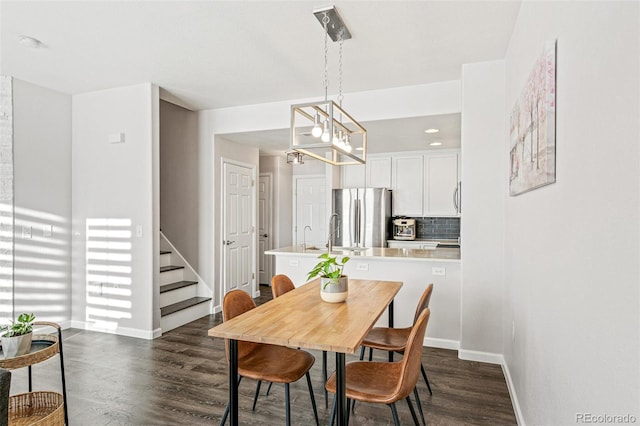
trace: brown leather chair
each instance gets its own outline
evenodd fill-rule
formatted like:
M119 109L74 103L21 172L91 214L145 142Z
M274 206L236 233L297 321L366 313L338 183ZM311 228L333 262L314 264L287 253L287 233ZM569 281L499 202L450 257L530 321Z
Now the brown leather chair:
M416 386L420 370L423 341L430 313L428 307L420 313L407 338L404 357L400 360L395 362L374 362L356 361L347 363L345 370L346 380L347 413L349 411L351 401L357 401L373 403L381 403L389 405L391 409L395 426L399 425L399 421L395 403L402 399L406 399L415 424L419 423L409 395ZM336 393L336 374L334 373L326 383L326 388L329 392ZM332 425L335 414L335 397L331 417Z
M369 347L369 361L371 361L373 349L389 351L391 360L394 352L404 353L408 337L413 326L402 328L374 327L367 335L363 341L360 356L361 361L364 357L365 347ZM420 313L424 310L428 308L433 289L433 285L431 282L423 293L418 303L414 317L414 326ZM420 363L421 372L430 394L432 395L430 384L424 366ZM424 424L424 417L417 390L414 391L421 418Z
M315 359L309 352L281 346L243 341L238 341L238 383L244 377L260 381L267 381L285 384L285 391L286 424L290 426L290 408L289 385L306 375L308 386L316 423L318 424L318 416L309 371L314 363ZM247 293L241 290L232 290L225 295L223 302L223 321L229 320L256 307L255 302ZM229 411L228 404L220 424L224 425ZM226 342L227 360L229 356L228 342ZM255 399L253 408L255 411Z
M272 277L271 283L272 291L274 298L276 298L296 288L291 279L287 275L283 274L279 274ZM327 379L327 352L323 350L322 371L322 378L324 384ZM325 408L328 407L328 395L325 389ZM267 396L271 388L271 384L270 384L267 391Z
M273 297L276 298L296 288L290 278L286 275L282 274L279 274L272 277L271 284L272 289Z

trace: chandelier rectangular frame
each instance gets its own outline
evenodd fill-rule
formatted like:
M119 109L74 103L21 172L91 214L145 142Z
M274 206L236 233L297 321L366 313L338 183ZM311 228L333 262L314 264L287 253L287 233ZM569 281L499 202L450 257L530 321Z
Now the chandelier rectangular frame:
M296 104L291 106L291 133L290 148L309 156L336 166L364 164L366 160L367 130L337 104L332 100L321 101ZM329 125L324 131L328 131L329 137L326 141L319 137L311 136L311 128L314 124L316 115L320 116ZM348 137L348 143L345 144L343 138L335 140L338 133Z

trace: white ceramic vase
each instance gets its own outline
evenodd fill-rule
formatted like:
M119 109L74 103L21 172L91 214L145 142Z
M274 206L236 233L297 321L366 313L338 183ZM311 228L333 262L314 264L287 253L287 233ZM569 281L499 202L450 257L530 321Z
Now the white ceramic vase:
M321 277L320 284L320 294L323 301L331 303L338 303L343 302L347 299L348 293L348 276L343 275L337 279Z
M5 359L11 358L27 354L30 351L32 339L32 332L30 333L13 337L2 337L1 340L2 349Z

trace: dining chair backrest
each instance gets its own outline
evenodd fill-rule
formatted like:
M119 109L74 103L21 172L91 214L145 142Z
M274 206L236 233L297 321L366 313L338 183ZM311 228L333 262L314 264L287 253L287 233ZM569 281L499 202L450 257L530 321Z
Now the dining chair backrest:
M232 290L225 294L223 301L223 307L222 311L223 315L223 321L227 321L250 310L255 308L256 304L249 294L242 290ZM254 350L258 343L243 341L238 341L238 358L241 358ZM229 359L228 346L228 342L226 341L227 360Z
M433 289L433 283L430 283L427 288L423 293L418 303L414 317L414 324L416 323L419 316L421 312L425 309L429 307L430 300Z
M407 341L407 345L402 360L396 362L402 363L402 368L401 377L396 391L401 394L403 398L410 394L416 386L420 374L422 362L421 358L424 338L428 321L430 316L430 309L426 308L420 314L412 329Z
M271 281L273 297L276 298L296 288L290 278L286 275L282 274L277 275L273 276Z

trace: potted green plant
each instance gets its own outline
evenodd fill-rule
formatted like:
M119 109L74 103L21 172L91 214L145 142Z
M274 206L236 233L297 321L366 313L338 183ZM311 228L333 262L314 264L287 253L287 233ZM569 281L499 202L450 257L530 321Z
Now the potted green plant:
M31 314L23 313L18 316L16 321L11 320L11 325L4 325L0 326L1 345L5 358L10 358L23 355L29 352L31 346L33 323L35 319L35 315L32 312Z
M320 293L323 300L330 303L338 303L346 300L348 293L348 277L342 274L344 266L350 259L348 256L344 256L339 262L336 256L332 256L328 253L324 253L317 257L322 260L308 273L307 279L311 279L320 276Z

